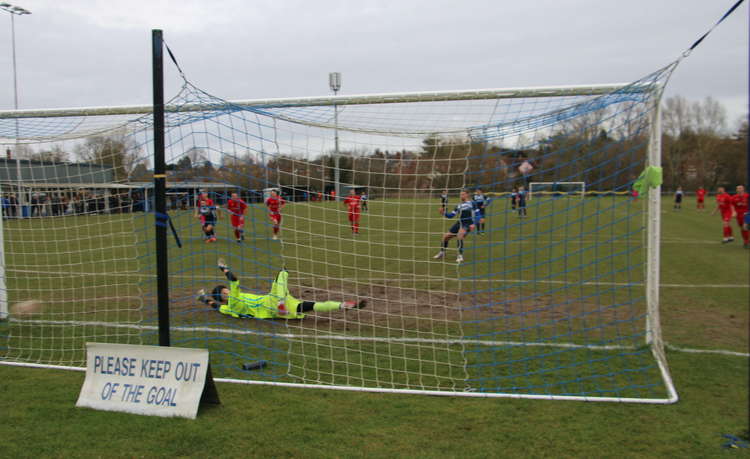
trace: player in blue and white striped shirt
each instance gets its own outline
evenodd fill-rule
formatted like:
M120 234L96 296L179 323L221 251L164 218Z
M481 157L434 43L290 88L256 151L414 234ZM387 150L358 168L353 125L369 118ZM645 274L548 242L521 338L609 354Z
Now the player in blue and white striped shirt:
M475 222L478 234L483 235L485 226L485 208L491 203L491 199L485 196L481 188L477 188L473 197L473 201L475 205Z
M474 219L475 221L475 206L474 202L470 200L468 192L463 189L460 194L460 202L452 212L446 213L441 208L441 212L447 218L453 218L457 216L459 220L443 235L441 249L433 258L438 259L444 258L449 240L455 237L457 238L457 244L459 253L456 260L459 263L463 262L463 244L465 236L475 228Z
M518 188L516 200L517 204L518 212L519 217L527 217L526 203L527 197L527 192L525 191L524 186L519 186Z

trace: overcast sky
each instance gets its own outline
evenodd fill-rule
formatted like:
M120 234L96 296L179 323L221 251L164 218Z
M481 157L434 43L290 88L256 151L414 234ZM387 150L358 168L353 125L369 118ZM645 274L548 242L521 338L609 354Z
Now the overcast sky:
M328 71L343 72L343 94L631 82L671 62L717 21L736 0L392 0L385 1L271 0L100 0L10 0L33 13L15 18L20 108L45 108L147 104L151 102L151 29L159 27L191 82L218 97L232 100L328 94ZM680 94L694 101L712 96L728 108L730 127L748 110L748 7L746 2L722 24L675 70L666 95ZM13 82L10 14L0 11L0 110L13 109ZM179 81L171 63L167 67L167 95L175 92Z

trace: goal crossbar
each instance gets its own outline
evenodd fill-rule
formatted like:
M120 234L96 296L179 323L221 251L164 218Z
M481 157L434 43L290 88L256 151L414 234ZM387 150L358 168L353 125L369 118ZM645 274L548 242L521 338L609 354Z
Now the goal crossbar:
M227 105L249 108L260 108L355 105L474 100L582 96L594 96L607 94L619 91L625 91L629 93L642 93L652 89L646 85L636 84L615 83L614 84L557 86L441 91L389 93L353 95L233 100L218 104L165 105L165 112L179 112L202 111L217 109L226 109ZM153 113L153 105L129 105L123 106L9 110L0 111L0 119L47 118L58 117L126 115L143 115Z

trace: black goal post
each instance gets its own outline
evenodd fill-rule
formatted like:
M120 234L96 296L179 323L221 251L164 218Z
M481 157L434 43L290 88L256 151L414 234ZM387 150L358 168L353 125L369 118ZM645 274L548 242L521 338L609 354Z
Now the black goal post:
M160 216L167 216L166 201L165 138L163 66L163 39L162 30L154 29L152 33L153 86L154 174L154 208L157 284L159 346L170 346L169 304L167 230L166 223Z

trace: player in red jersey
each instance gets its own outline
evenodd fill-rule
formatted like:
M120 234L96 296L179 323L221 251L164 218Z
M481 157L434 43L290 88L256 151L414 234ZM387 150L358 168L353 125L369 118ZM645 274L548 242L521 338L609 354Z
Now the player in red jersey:
M240 243L244 240L244 215L247 208L247 203L241 199L239 197L237 193L232 193L230 198L227 202L227 209L231 216L231 224L234 230L234 234L237 242Z
M273 225L273 239L277 241L279 233L282 218L281 209L285 206L286 202L278 193L276 190L271 190L270 196L266 199L265 204L269 210L269 216Z
M705 197L707 193L707 192L702 185L696 192L697 205L697 209L699 210L703 210L705 209L704 204Z
M342 202L347 206L348 212L348 218L353 234L359 234L359 223L361 212L361 196L357 195L354 189L352 188L349 193L349 196Z
M200 219L204 235L205 242L208 243L216 242L215 232L214 231L216 223L218 219L218 214L216 211L216 207L213 201L206 192L201 192L196 203L195 213L195 217Z
M745 214L748 212L748 200L749 196L743 185L738 185L736 188L736 194L733 195L731 200L733 209L732 215L735 217L738 224L739 225L743 240L743 246L746 248L750 248L750 232L743 227Z
M722 243L732 242L734 239L732 235L731 220L733 211L732 196L727 193L726 192L724 187L718 187L716 196L717 206L712 213L713 216L718 210L721 214L723 229L723 238Z

